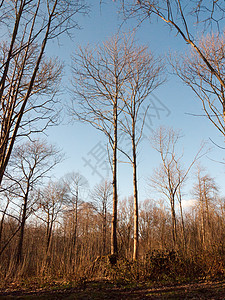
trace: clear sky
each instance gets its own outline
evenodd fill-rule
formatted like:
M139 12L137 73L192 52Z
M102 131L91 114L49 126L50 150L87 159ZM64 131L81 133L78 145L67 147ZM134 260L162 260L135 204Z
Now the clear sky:
M184 153L184 161L187 166L193 159L203 140L209 141L209 145L213 148L209 154L201 160L211 176L214 177L220 188L223 195L225 194L224 183L224 165L215 161L222 161L224 157L224 151L210 143L210 138L222 146L225 141L211 123L204 117L194 117L187 113L203 114L200 102L189 88L185 86L175 75L168 73L168 81L162 86L150 97L156 107L151 109L146 122L145 135L149 138L151 131L160 125L171 126L175 129L181 129L184 135L180 142L180 148ZM106 153L105 144L107 140L102 133L87 124L71 123L70 117L65 116L61 125L48 130L48 140L58 145L65 152L66 158L62 164L55 169L55 177L59 178L69 172L78 171L87 178L91 187L105 177L110 174L109 166L105 163ZM92 5L90 15L85 17L79 16L78 20L82 29L74 32L74 39L63 38L60 48L55 44L49 46L48 53L59 56L64 62L66 67L63 82L64 86L70 87L71 74L70 69L70 56L76 48L81 45L100 43L115 34L119 28L124 31L133 29L136 25L135 20L129 21L120 28L122 20L118 13L118 3L110 1L100 7L99 0L94 0ZM147 21L137 29L136 37L141 44L147 45L155 55L165 55L171 52L178 51L183 52L189 49L180 37L175 35L175 31L170 31L166 25L160 21L151 23ZM140 146L139 150L138 163L139 191L141 200L152 196L147 186L148 177L153 174L153 170L160 162L159 154L151 147L147 137ZM126 164L120 163L118 178L120 198L132 195L132 167ZM190 181L186 188L186 199L192 197L188 194L193 180L193 172L189 177ZM70 101L70 94L65 91L61 98L66 104Z

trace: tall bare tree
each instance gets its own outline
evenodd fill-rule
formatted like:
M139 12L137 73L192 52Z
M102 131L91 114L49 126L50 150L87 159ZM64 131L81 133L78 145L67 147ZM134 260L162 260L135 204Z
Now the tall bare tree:
M132 154L127 151L122 151L127 157L133 168L133 183L134 205L134 247L133 258L135 261L138 257L138 196L137 163L137 151L138 145L142 137L146 114L148 113L148 109L151 104L149 96L164 80L163 72L164 68L160 58L155 58L147 48L143 46L137 46L133 40L132 42L132 53L128 53L129 59L128 67L132 76L127 80L123 94L123 111L122 117L119 123L123 133L127 135L131 142Z
M175 60L171 59L172 64L175 72L184 83L191 87L202 103L203 108L207 117L221 133L225 136L225 92L224 94L225 87L217 77L210 70L195 51L191 49L190 53L183 56L178 56ZM211 34L201 38L199 45L206 58L224 81L225 75L225 33L221 34L217 33L218 34Z
M57 38L64 32L70 32L72 28L78 27L75 18L76 13L84 11L86 7L83 1L53 0L55 1L46 0L42 1L38 0L25 0L13 1L1 1L0 13L1 25L6 40L1 42L0 47L0 106L1 104L0 117L1 122L0 129L0 185L16 140L19 135L27 135L32 131L40 131L51 121L52 113L56 109L53 99L54 94L57 90L61 74L61 64L53 59L47 59L44 54L48 43ZM37 124L36 121L41 119L41 123ZM43 127L43 120L45 120L45 124Z
M212 232L210 226L211 228L210 214L210 210L212 210L215 205L216 199L216 195L218 192L218 188L216 184L214 179L208 174L205 172L204 168L203 168L199 165L197 169L196 183L194 185L193 190L193 194L198 203L198 207L200 214L200 222L201 242L204 248L205 246L206 248L206 242L210 242L212 237L210 235Z
M32 142L27 142L19 146L17 146L13 152L11 160L5 176L5 180L11 183L11 187L8 192L16 201L20 200L18 205L21 209L20 220L20 230L16 260L17 264L21 262L25 226L27 218L34 212L34 203L38 201L37 192L38 188L49 171L57 164L61 161L62 157L58 150L54 146L46 144L46 142L39 140Z
M203 24L203 28L204 32L208 28L215 30L220 30L220 24L222 27L225 15L225 4L223 0L204 1L200 0L196 1L166 0L157 1L153 0L146 0L130 1L122 0L123 5L127 16L136 16L141 22L146 19L146 18L152 20L158 19L163 21L183 39L187 44L191 46L198 62L202 73L197 76L203 76L203 81L210 80L207 84L211 82L210 91L205 94L207 87L201 91L205 99L213 114L213 118L204 106L206 114L209 118L224 136L224 123L222 126L213 120L215 115L216 119L224 118L224 104L225 106L223 91L225 88L224 72L221 73L223 65L222 58L220 54L221 49L217 49L219 53L215 53L215 47L216 46L205 43L205 47L198 39L199 35L199 30L194 32L192 24L194 23ZM207 97L213 89L217 98L220 93L219 97L222 103L217 106ZM192 88L195 85L194 81L196 77L196 69L194 69L195 78L188 77L192 80ZM214 89L215 82L217 82L217 87ZM216 55L214 60L212 55ZM185 78L183 73L181 77ZM209 45L210 49L206 49ZM222 64L222 65L217 65L217 63Z
M84 176L83 176L78 172L72 172L67 174L66 174L63 181L67 189L68 198L67 201L67 212L70 212L70 215L72 215L72 230L71 234L72 236L71 240L72 244L71 247L70 260L74 259L75 254L75 250L77 245L77 239L78 217L78 209L79 205L81 205L84 200L83 198L84 190L87 190L88 186L88 182Z
M101 45L96 46L94 49L89 46L85 48L80 48L73 58L74 90L74 98L72 112L80 121L86 122L105 133L109 140L113 152L112 156L113 188L113 207L111 231L111 254L117 254L117 235L116 231L117 223L117 170L118 116L120 112L120 105L123 94L125 82L132 76L128 67L130 59L130 54L133 50L128 36L119 37L119 35L116 35Z
M58 182L54 182L50 181L47 186L43 189L41 191L39 197L39 207L41 208L41 212L37 215L40 220L44 221L44 222L46 226L46 258L49 254L49 252L53 231L53 227L59 215L63 210L63 205L65 205L67 201L67 186Z
M101 182L95 186L91 193L91 198L93 202L93 204L100 216L102 220L102 254L106 256L107 236L107 223L108 211L110 207L112 198L112 186L110 182L106 180Z
M162 163L161 163L160 167L154 170L154 174L151 179L151 186L157 190L165 195L168 199L170 203L171 213L173 245L175 249L177 245L177 222L175 208L175 203L179 195L178 199L181 205L181 188L185 181L187 177L189 172L198 159L199 159L204 155L203 151L203 144L200 149L197 153L193 160L186 169L183 168L181 161L183 155L178 155L176 151L176 147L181 135L179 131L176 131L171 128L169 130L161 126L159 129L155 131L151 139L153 148L157 150L160 154Z

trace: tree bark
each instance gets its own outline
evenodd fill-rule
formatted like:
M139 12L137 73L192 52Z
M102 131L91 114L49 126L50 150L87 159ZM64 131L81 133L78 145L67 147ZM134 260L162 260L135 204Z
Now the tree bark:
M137 260L138 258L138 251L139 239L138 220L138 197L137 178L137 169L136 154L135 135L135 122L133 118L132 122L133 132L132 137L132 141L133 159L133 181L134 199L134 243L133 256L133 260Z
M187 248L186 247L186 239L185 228L183 215L183 211L182 207L181 198L179 202L180 207L181 219L182 225L182 229L183 243L184 249L186 253Z
M74 224L72 230L73 231L72 234L72 240L70 252L70 262L72 263L75 256L76 251L74 250L76 250L77 236L77 229L78 213L77 211L78 207L78 186L76 190L75 201L75 207Z
M171 209L172 225L172 229L173 245L174 249L176 249L177 243L177 237L176 222L176 217L174 203L174 198L171 203Z
M114 132L113 151L113 210L112 215L111 234L111 255L117 255L118 251L117 244L117 198L117 97L114 102L113 114L114 116Z
M21 222L20 235L18 245L17 252L16 263L18 266L21 262L22 258L22 252L24 236L24 232L26 219L27 209L28 196L28 192L27 192L24 197L24 202L23 207L22 218Z
M9 205L9 200L8 200L5 208L3 212L3 213L0 224L0 246L1 244L2 236L4 221L6 212Z
M103 217L102 232L102 248L103 246L102 254L105 255L106 255L106 233L107 217L107 213L106 204L104 204L103 213Z

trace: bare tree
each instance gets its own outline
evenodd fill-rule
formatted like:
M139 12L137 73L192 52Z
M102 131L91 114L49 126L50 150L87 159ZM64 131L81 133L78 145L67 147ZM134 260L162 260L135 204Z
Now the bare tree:
M182 200L183 200L181 188L183 187L180 185L177 190L176 192L177 200L179 204L181 219L182 236L183 240L183 244L185 252L186 252L187 248L186 232L185 231L184 216L183 211Z
M171 127L168 131L166 128L161 127L156 131L155 131L151 140L153 148L157 150L160 154L162 163L161 163L160 167L154 170L154 174L151 179L151 186L157 190L165 195L168 199L170 203L171 213L173 245L175 249L177 245L177 222L175 208L175 202L178 196L179 196L180 207L182 208L181 203L181 188L185 181L190 170L195 163L202 155L203 145L199 150L193 160L185 170L181 165L182 154L179 156L176 152L177 143L181 137L180 132L178 131L174 131Z
M77 172L73 172L65 175L64 179L64 183L67 189L68 198L66 203L67 207L67 213L71 213L69 214L72 215L72 237L71 241L72 243L71 247L70 260L72 260L75 255L75 251L77 244L77 239L78 217L78 206L81 205L84 200L83 198L84 190L87 190L88 186L88 182L84 176Z
M86 122L105 133L109 140L113 152L112 156L113 188L113 207L111 231L111 254L117 254L117 235L116 231L117 223L117 156L118 116L120 112L119 108L123 94L124 86L125 83L131 75L128 65L132 51L132 46L129 38L125 34L122 39L117 35L100 45L93 49L89 46L83 49L80 48L73 58L74 63L73 67L74 81L74 98L72 112L80 121Z
M43 179L52 168L62 160L62 156L54 146L46 144L46 142L39 140L32 142L27 142L15 148L10 161L9 167L5 175L5 180L12 183L11 187L8 192L19 204L17 205L21 208L20 221L20 232L16 260L17 264L21 262L25 225L27 219L34 211L34 204L38 199L37 191Z
M108 209L110 208L111 204L112 190L112 186L110 182L106 180L105 180L96 185L91 193L91 199L93 200L93 204L100 216L102 220L102 254L106 256L106 250L107 242L106 244L107 238L106 240L107 234L107 225Z
M209 118L224 136L224 124L218 123L213 120L215 115L216 119L224 118L224 104L225 106L223 91L225 88L224 72L221 73L223 65L222 58L220 52L221 48L218 48L218 53L215 53L216 47L209 42L204 45L201 41L199 44L198 37L199 33L197 32L195 37L191 30L193 23L204 24L203 29L209 28L212 29L220 30L220 26L224 20L225 12L225 4L223 0L203 1L195 1L165 0L160 1L150 0L129 1L123 0L122 1L125 11L129 16L137 16L141 22L147 18L151 20L155 18L163 21L172 29L174 29L177 33L187 44L191 46L195 54L194 56L199 64L199 69L201 72L198 76L203 76L202 80L205 84L207 78L209 81L207 85L211 82L210 91L205 94L207 87L200 91L205 99L203 105L206 104L211 105L210 109L213 113L213 118L208 112L207 108L204 107L206 114ZM222 105L216 106L208 97L212 90L214 90ZM191 85L192 89L195 85L194 81L196 77L196 69L194 70L195 78L189 77L192 83ZM185 78L185 74L180 73L182 78ZM206 49L207 48L210 44L210 48ZM222 65L217 65L217 63L222 64ZM213 56L215 54L215 60Z
M121 252L123 251L125 255L125 257L129 259L129 260L132 259L133 253L132 254L133 242L132 238L133 234L134 214L133 196L131 196L121 200L119 204L118 226L119 237L121 242L120 241Z
M0 44L0 103L1 107L0 116L1 123L0 136L0 185L11 154L14 144L18 136L23 135L27 135L33 131L41 131L49 122L53 121L51 118L56 107L52 97L57 90L61 74L61 64L57 60L45 58L46 45L52 40L58 38L62 33L71 31L71 29L77 27L75 17L76 13L84 11L86 7L83 1L74 1L26 0L13 1L1 1L0 15L2 30L5 32L6 40ZM43 126L43 120L45 120L45 125ZM43 127L39 128L41 122ZM38 120L42 121L37 125Z
M41 190L39 198L39 206L41 209L41 215L40 213L36 216L40 219L46 224L46 258L49 254L49 249L51 241L53 231L53 227L56 221L56 220L63 209L63 205L65 205L67 200L67 187L63 184L58 183L60 182L54 182L50 181L46 187L42 190Z
M191 87L201 101L204 110L207 117L221 133L225 136L225 96L224 92L225 88L218 79L209 69L199 56L194 50L191 50L189 54L177 57L175 61L171 60L175 72L184 83ZM225 55L224 57L225 49L225 32L223 35L217 34L212 34L202 38L199 43L199 46L207 59L219 75L224 79L225 75Z
M196 182L194 185L193 190L193 194L195 198L198 202L198 207L200 214L201 238L201 242L204 248L205 246L206 248L206 241L207 241L211 240L210 233L212 233L211 228L210 214L210 210L212 210L215 205L216 197L217 192L218 194L218 189L214 179L207 174L204 169L200 166L198 166L197 171Z
M162 75L164 69L160 58L154 58L150 51L148 51L147 47L134 45L136 44L132 40L132 53L129 53L129 62L128 67L132 75L125 84L125 87L123 95L123 106L122 117L119 123L123 133L127 135L131 142L132 154L127 151L123 151L120 149L126 156L132 165L133 169L134 212L134 246L133 259L137 261L138 255L138 195L137 164L137 151L138 145L142 137L146 114L151 103L148 97L156 88L164 82L164 79Z
M170 224L169 215L168 211L165 208L162 201L158 203L153 200L147 199L140 204L140 216L139 220L140 226L140 248L142 248L142 253L152 252L155 249L159 249L163 250L166 246L166 239L168 224Z

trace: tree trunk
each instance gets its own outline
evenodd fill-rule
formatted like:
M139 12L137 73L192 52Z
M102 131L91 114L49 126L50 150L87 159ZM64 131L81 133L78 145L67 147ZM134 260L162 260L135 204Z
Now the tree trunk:
M77 225L78 215L77 211L78 205L78 188L76 192L75 209L74 223L73 227L72 240L70 252L70 263L72 263L74 257L75 257L77 237Z
M22 257L22 252L24 236L24 232L26 219L27 207L28 196L28 192L27 192L24 197L24 201L23 208L21 224L19 240L18 245L17 252L16 263L17 265L21 263Z
M111 255L117 255L118 250L117 245L117 100L116 98L114 105L113 113L114 117L114 132L113 151L113 210L112 215L111 234Z
M174 203L174 199L172 199L171 204L171 209L172 225L172 229L173 245L174 249L176 249L177 243L177 238L176 223L176 217Z
M138 223L138 197L137 178L137 173L136 154L135 135L135 128L134 121L132 125L133 127L132 141L133 159L133 181L134 199L134 243L133 256L133 260L137 260L138 256L138 244L139 240Z
M18 11L15 22L13 32L7 59L4 68L3 74L0 81L0 100L2 99L6 80L9 68L10 62L12 58L13 49L16 39L19 27L20 22L24 7L24 3L21 1L19 10ZM2 181L5 170L7 165L8 159L7 160L8 155L7 144L8 146L9 136L9 130L8 126L9 120L8 118L4 123L3 121L4 128L3 137L1 132L0 149L0 186Z
M78 218L77 212L78 202L77 204L78 200L78 196L77 194L75 205L75 218L74 223L73 238L73 246L74 250L76 246L77 232L77 216Z
M103 251L102 249L102 255L106 255L106 228L107 216L106 205L104 205L103 213L103 217L102 232L102 245L103 249L102 247Z
M182 225L182 229L183 243L184 249L186 253L186 239L185 228L184 224L183 211L182 207L181 198L179 202L180 207L181 219Z
M53 217L50 223L50 226L48 231L47 240L46 250L46 254L48 254L50 246L51 239L53 226L53 221L54 223L53 219Z
M4 220L7 209L9 205L9 201L8 199L7 204L4 210L0 224L0 244L1 246L2 234L3 230Z
M200 199L201 203L201 228L202 244L205 249L205 216L204 207L203 200L204 199ZM202 196L200 197L202 198Z
M57 1L55 1L52 10L51 14L49 15L49 19L46 25L46 30L44 38L43 38L39 54L35 63L32 75L30 79L29 85L27 88L26 94L23 99L21 107L17 115L14 128L13 127L13 132L11 137L5 141L6 145L4 145L4 157L0 151L0 183L1 184L5 170L8 164L17 136L27 103L32 92L38 70L40 66L45 50L49 34L52 21L56 7ZM19 24L19 20L21 17L20 13L17 17L13 34L13 37L11 42L11 46L12 46L16 38L17 33ZM4 80L4 73L2 79L0 83L1 86L0 91L0 100L2 97L4 89L4 85L5 79ZM22 15L24 3L23 5L21 1L21 3L20 11ZM32 30L29 35L28 41L30 42L32 35ZM26 60L24 60L22 67L23 69L25 64ZM29 47L27 47L25 58L27 54ZM8 133L9 135L10 128L8 128ZM34 15L33 22L36 16ZM7 76L7 71L6 74Z
M47 210L47 221L46 236L46 252L47 254L48 246L48 240L50 228L50 212L51 211Z

